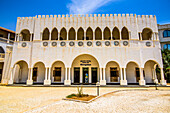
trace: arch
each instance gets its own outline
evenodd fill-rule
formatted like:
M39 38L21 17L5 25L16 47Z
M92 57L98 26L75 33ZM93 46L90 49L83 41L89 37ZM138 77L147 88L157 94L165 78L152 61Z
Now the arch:
M5 51L1 45L0 48L0 53L5 53Z
M142 40L152 40L152 35L153 33L151 29L149 28L144 28L142 31Z
M120 40L120 33L118 28L116 27L115 26L112 32L112 39L115 40Z
M75 40L75 30L72 26L72 28L70 28L69 33L69 40Z
M28 63L26 61L22 60L21 61L17 61L13 66L13 75L14 81L13 79L14 83L26 83L26 82L28 78Z
M128 62L126 66L126 70L127 82L130 83L135 83L139 82L140 78L140 74L139 69L140 68L138 64L136 62L132 61L131 61L129 62Z
M86 29L86 40L93 40L93 31L91 27L88 27L87 31Z
M170 37L170 30L164 30L163 32L163 36L164 38L169 37Z
M63 27L60 31L60 40L67 40L67 32L65 28Z
M144 64L144 75L146 83L153 83L155 78L156 79L157 79L156 68L155 69L156 65L157 63L157 65L160 69L160 65L154 60L147 60ZM160 73L159 74L160 76Z
M40 61L36 62L33 64L33 68L37 63L41 63L45 66L43 67L46 67L44 62Z
M33 66L33 73L32 77L34 84L35 82L38 83L43 83L45 79L45 73L46 69L45 68L45 64L43 62L39 61L40 62L36 62Z
M25 41L30 41L30 37L31 35L29 30L28 29L24 29L19 33L21 34L21 38L23 38L20 40Z
M58 40L58 30L55 28L54 28L51 33L51 40Z
M122 40L129 40L129 33L127 28L125 27L123 27L121 31Z
M82 27L80 27L77 32L77 40L84 40L84 31Z
M72 77L72 81L75 83L95 83L95 85L98 80L99 82L99 63L95 57L91 55L87 54L82 54L77 56L76 56L72 62L71 66L72 74L71 72ZM88 78L87 80L86 82L86 78Z
M48 28L45 28L43 32L42 40L49 40L49 33L50 33Z
M102 40L102 32L100 28L98 26L95 30L95 40Z
M158 63L159 62L153 59L148 59L145 61L144 62L142 66L143 68L147 62L151 61L155 62L158 66L159 68L163 68L163 66Z
M107 62L107 63L105 67L106 83L107 81L107 83L110 82L119 82L120 78L120 67L118 63L114 61L111 61Z
M111 33L109 28L107 27L105 28L103 34L104 32L104 40L110 40L111 38Z
M54 62L53 62L51 66L51 71L50 69L51 73L51 77L50 77L53 83L54 82L64 82L65 75L64 77L65 73L65 66L64 62L58 60Z

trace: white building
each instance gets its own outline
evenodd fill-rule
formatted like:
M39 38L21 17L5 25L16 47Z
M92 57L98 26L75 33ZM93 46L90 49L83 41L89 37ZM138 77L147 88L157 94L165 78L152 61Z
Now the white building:
M134 84L145 85L159 81L157 78L155 69L157 64L161 71L161 78L160 82L162 85L166 85L166 81L163 74L163 67L161 55L161 49L159 41L156 17L151 15L146 15L138 16L131 14L117 14L119 15L105 14L99 15L93 14L95 15L53 15L46 15L31 17L18 17L17 22L15 42L14 41L12 57L10 68L10 74L3 74L2 83L8 82L8 84L23 83L30 85L38 83L41 83L45 85L56 84L62 84L66 85L77 84L95 84L98 80L101 85L112 84L118 84L123 85Z

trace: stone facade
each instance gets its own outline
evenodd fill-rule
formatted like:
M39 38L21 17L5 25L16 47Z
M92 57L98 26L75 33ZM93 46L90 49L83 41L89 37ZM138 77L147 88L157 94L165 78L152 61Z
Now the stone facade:
M161 50L159 41L156 17L151 15L146 15L138 16L131 14L119 14L91 15L50 15L46 15L31 17L18 17L17 22L15 43L14 41L10 73L8 84L19 83L25 83L28 85L39 83L43 83L45 85L49 85L52 83L61 83L68 85L80 83L89 84L94 84L99 81L101 85L111 84L109 83L115 84L126 85L130 83L145 85L148 83L152 83L160 81L161 85L166 85L166 81L164 80L162 59L161 56ZM161 79L158 81L155 70L157 65L161 70Z

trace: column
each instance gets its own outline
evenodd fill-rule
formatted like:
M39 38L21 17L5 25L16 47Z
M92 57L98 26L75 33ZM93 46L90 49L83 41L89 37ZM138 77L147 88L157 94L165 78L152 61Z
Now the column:
M112 30L111 33L111 40L113 40L112 35Z
M102 80L102 68L100 68L100 80Z
M77 40L77 32L75 30L75 40Z
M18 33L18 40L16 41L20 41L20 37Z
M72 68L68 68L68 80L70 80L70 69Z
M120 68L120 72L121 82L123 79L122 68Z
M142 37L142 33L140 33L141 39L142 40L143 40Z
M131 39L131 32L129 30L129 39Z
M102 40L104 40L104 32L102 30Z
M143 74L143 68L140 68L140 76L139 85L145 85L145 82Z
M30 34L30 41L32 41L32 34Z
M103 80L106 80L105 73L106 68L103 68Z
M58 42L60 39L60 33L58 31Z
M30 80L32 80L33 70L33 68L30 68Z
M10 81L9 79L8 84L13 84L13 68L11 68L10 71Z
M84 40L86 40L86 32L84 32Z
M93 82L92 81L92 76L91 71L91 67L89 67L89 83Z
M40 36L40 40L42 40L42 37L43 33L41 31Z
M49 40L51 40L51 32L49 32Z
M166 80L164 78L163 68L160 68L161 74L161 82L160 80L161 85L166 85Z
M82 67L80 67L80 82L81 84L83 82L82 77L83 79L82 72Z
M69 33L67 31L67 39L65 40L68 40L68 37Z
M48 69L46 66L45 76L45 80L47 80L47 79L48 71L47 73Z
M67 80L67 68L65 68L65 80Z
M95 30L93 33L93 40L95 40Z
M126 80L126 68L122 68L124 69L124 80Z
M51 67L49 67L49 69L48 80L50 80L51 72Z
M120 40L122 40L121 30L120 33Z
M28 76L27 85L32 85L33 84L32 75L33 71L32 73L33 69L34 68L29 68Z
M9 43L10 37L10 33L8 33L8 39L7 43Z

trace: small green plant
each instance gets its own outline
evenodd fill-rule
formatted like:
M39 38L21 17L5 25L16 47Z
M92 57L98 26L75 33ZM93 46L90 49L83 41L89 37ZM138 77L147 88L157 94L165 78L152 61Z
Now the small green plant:
M76 94L72 94L65 97L67 98L71 98L75 96L76 96Z
M78 88L78 92L77 96L79 97L83 97L83 88L82 90L83 86L82 85L80 89L78 85L77 90Z

